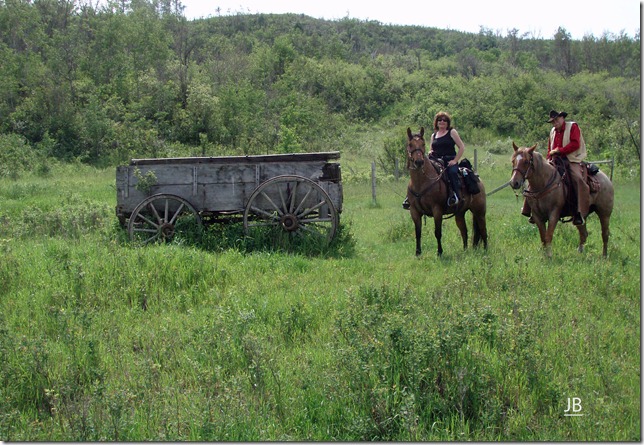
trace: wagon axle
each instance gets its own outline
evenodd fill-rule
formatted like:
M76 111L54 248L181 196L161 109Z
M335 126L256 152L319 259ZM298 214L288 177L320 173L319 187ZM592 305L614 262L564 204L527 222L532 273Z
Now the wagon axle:
M286 214L281 217L280 223L283 228L283 229L289 232L291 232L296 231L299 227L299 223L298 219L295 215L291 214Z
M168 223L163 223L159 228L159 232L164 239L171 239L174 235L175 231L175 227L174 224Z

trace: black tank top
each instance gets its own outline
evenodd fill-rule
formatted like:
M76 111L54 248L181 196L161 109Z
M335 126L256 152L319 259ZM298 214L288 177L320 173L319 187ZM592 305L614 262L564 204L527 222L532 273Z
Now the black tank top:
M445 136L438 138L436 137L436 133L433 134L434 138L432 144L432 155L441 158L447 156L451 156L452 158L456 156L456 144L451 135L451 127L448 132Z

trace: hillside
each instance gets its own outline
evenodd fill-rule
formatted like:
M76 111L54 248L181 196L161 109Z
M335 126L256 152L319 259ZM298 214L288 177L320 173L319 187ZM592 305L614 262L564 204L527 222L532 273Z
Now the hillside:
M621 35L586 36L583 40L573 40L563 28L548 40L512 31L505 38L485 29L476 34L414 26L396 26L353 19L330 21L292 14L237 15L188 21L182 14L180 1L118 1L97 9L81 1L15 0L0 3L0 83L0 147L28 146L31 153L67 161L74 159L97 165L114 165L136 157L188 154L239 154L337 150L360 153L367 134L379 129L384 137L366 142L382 152L384 138L396 147L407 126L428 126L437 110L448 110L467 144L484 144L511 138L527 144L543 140L549 128L544 122L549 109L565 110L582 125L592 157L615 157L620 164L640 159L640 39ZM11 157L2 149L2 158Z

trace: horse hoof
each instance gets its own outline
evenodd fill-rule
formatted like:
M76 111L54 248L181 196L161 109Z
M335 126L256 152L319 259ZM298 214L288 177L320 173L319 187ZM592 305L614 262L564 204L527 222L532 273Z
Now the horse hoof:
M581 253L585 252L584 251L584 246L582 245L581 244L578 248L578 252Z

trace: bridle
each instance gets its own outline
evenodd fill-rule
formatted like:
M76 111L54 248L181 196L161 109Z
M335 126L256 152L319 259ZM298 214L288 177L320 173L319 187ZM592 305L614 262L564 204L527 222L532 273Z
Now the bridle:
M439 169L435 163L431 159L427 158L424 148L417 147L412 150L408 150L408 169L417 171L421 169L421 174L425 175L425 169L426 162L423 162L421 166L417 165L412 156L417 152L421 152L424 161L429 161L429 163L436 171L437 177L434 179L426 186L418 192L417 192L410 187L408 187L408 191L416 198L420 200L429 190L439 183L446 169ZM419 135L414 135L411 139L416 141L425 140Z
M518 167L514 167L512 171L513 172L518 171L516 172L520 173L523 178L524 183L528 178L529 180L528 175L533 170L534 166L533 160L533 156L531 154L528 167L525 171L521 171Z
M541 190L535 191L529 189L523 189L522 193L525 197L529 197L537 199L540 198L553 189L553 186L558 186L562 183L560 181L555 184L556 179L557 181L558 173L556 168L553 173L545 187ZM530 155L529 165L525 172L517 167L513 168L512 172L516 171L522 175L524 184L526 180L529 180L528 176L534 169L533 155ZM518 199L518 195L515 190L515 194Z
M424 167L424 162L422 167L417 167L413 157L416 152L421 152L421 154L423 158L424 159L426 155L425 152L424 148L417 147L412 150L408 150L408 169L412 169L416 170L421 169ZM415 141L425 141L422 137L418 135L414 135L412 139ZM411 166L413 165L414 167Z

